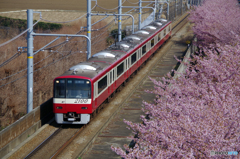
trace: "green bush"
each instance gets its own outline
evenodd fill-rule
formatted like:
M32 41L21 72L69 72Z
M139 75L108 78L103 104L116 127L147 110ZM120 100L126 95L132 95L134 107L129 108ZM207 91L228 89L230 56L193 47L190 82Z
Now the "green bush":
M111 36L115 39L115 38L118 39L118 29L115 29L110 32ZM126 35L126 31L124 31L126 30L122 31L122 40Z
M27 20L17 19L9 18L0 16L0 26L10 27L14 28L23 29L27 29ZM34 29L49 30L49 29L52 30L58 30L62 28L62 24L50 23L41 22L37 23L35 27L34 28ZM34 20L34 24L36 21L37 20Z

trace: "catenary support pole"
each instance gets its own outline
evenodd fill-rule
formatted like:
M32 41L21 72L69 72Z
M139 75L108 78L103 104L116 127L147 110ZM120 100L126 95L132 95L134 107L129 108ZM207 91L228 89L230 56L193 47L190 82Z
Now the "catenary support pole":
M181 0L181 16L183 13L183 0Z
M140 30L141 29L141 25L142 13L142 4L141 0L139 0L139 18L138 29Z
M91 0L87 0L87 35L90 40L91 40ZM91 55L91 42L88 41L87 44L87 59L89 59Z
M175 19L177 16L177 0L175 0Z
M154 20L156 19L157 7L157 0L155 0L155 3L154 6L155 4L154 9L155 7L154 11L155 9Z
M27 69L28 67L27 72L27 113L31 112L33 109L33 38L32 34L33 30L33 11L32 9L28 9L27 12L27 26L29 30L28 29L27 36Z
M167 2L167 19L170 20L169 9L169 4L170 6L169 2L170 4L169 0Z
M122 27L121 22L122 18L121 13L122 15L122 0L118 0L118 15L119 13L118 20L118 39L119 43L121 40L121 36L122 32L121 33Z

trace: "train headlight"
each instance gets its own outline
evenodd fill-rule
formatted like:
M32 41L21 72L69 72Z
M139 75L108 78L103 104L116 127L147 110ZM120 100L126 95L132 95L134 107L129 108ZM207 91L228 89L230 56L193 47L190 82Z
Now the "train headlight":
M91 82L87 81L86 80L86 84L89 84Z
M57 83L59 83L58 79L56 82Z
M80 109L87 109L87 107L83 107Z
M55 108L57 109L61 109L63 108L59 106L57 107Z

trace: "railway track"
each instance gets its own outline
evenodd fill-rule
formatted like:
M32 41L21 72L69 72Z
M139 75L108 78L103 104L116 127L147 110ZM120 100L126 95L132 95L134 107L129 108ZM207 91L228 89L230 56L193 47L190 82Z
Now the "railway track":
M56 158L63 149L71 143L71 142L81 131L85 126L79 125L70 126L70 127L67 125L62 125L55 131L46 139L32 151L23 159L38 158L42 158L44 155L44 158L52 158L52 159Z
M58 129L51 135L45 140L36 148L30 153L25 157L25 159L29 159L33 157L43 146L44 148L44 144L45 145L53 139L55 135L59 134L62 129L62 127L61 127Z
M50 158L55 159L53 158L58 158L59 155L65 151L69 151L68 147L70 143L79 136L84 134L83 130L86 127L90 124L91 126L91 122L87 125L64 125L60 127L56 130L45 140L39 144L36 148L22 158L28 159L31 158L42 158L44 155L44 158ZM173 23L173 35L176 34L179 29L187 22L187 18L188 14L186 14L185 17L181 18L178 22ZM91 116L91 118L95 118L96 119L91 119L91 121L94 120L101 121L101 120L97 118L102 118L101 115L98 116L99 113L96 114L96 113ZM91 144L91 140L84 148L84 149L80 154L80 155L84 153L89 147ZM102 112L103 111L99 111L105 107L108 107L108 103L104 103L101 107L100 105L98 112ZM140 110L139 108L133 109L135 108L129 108L129 110L141 111ZM102 126L99 130L91 130L99 132L106 126ZM114 99L114 103L109 103L112 104L116 104L118 101L118 99ZM139 80L138 79L137 75L132 79L137 80ZM89 137L93 140L95 135L93 137ZM111 114L112 117L115 114ZM55 123L51 125L55 125L57 123ZM71 157L73 158L77 157L76 156L76 154L75 157Z

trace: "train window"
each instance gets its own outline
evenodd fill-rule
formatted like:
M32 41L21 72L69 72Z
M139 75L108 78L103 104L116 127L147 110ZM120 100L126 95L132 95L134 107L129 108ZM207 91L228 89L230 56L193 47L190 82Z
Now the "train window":
M161 31L158 35L158 41L162 40L161 39Z
M110 71L110 83L112 83L112 71Z
M65 79L60 79L62 80L56 80L54 85L55 85L54 97L57 98L65 98L66 96L66 88Z
M124 70L124 62L122 62L117 68L117 76L118 78L120 74L121 75Z
M164 37L166 34L166 29L164 29Z
M146 46L145 44L142 48L142 55L146 53Z
M131 65L136 61L137 57L136 52L131 56Z
M102 92L107 86L107 74L105 77L101 79L98 83L98 94Z
M115 74L114 73L114 69L113 71L113 82L114 80Z
M91 86L90 81L82 79L67 79L66 88L66 98L71 98L86 99L91 98Z
M151 42L151 47L155 46L154 45L154 39L152 39Z
M142 53L141 49L141 47L137 53L137 59L140 59L141 57L141 51Z
M126 58L125 64L125 68L127 71L127 62L128 60Z

